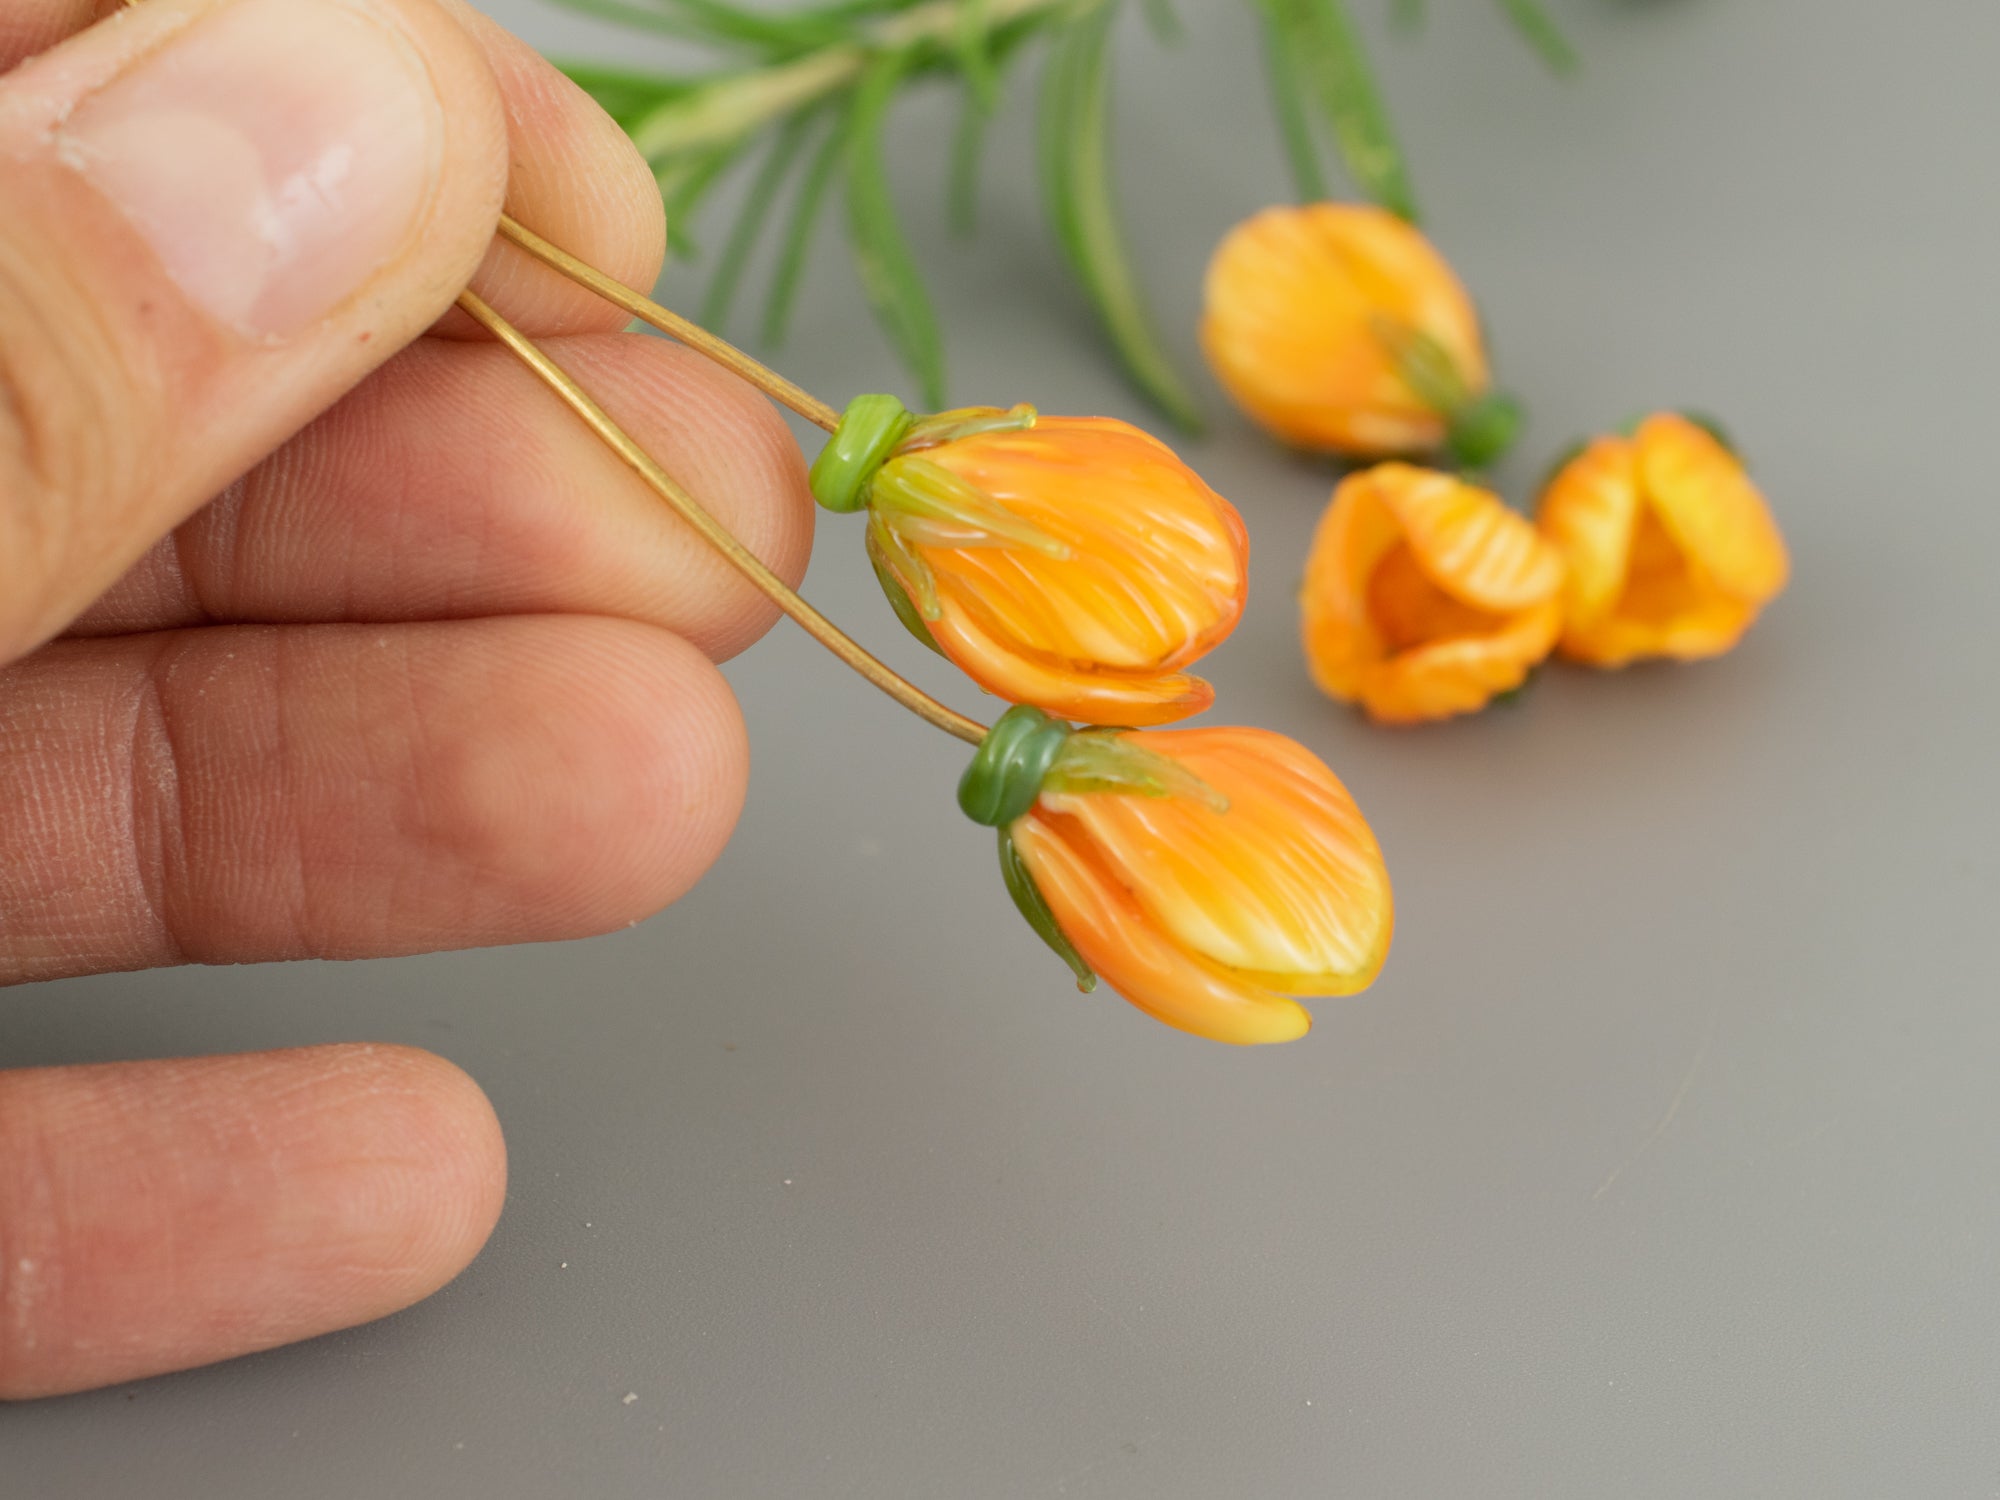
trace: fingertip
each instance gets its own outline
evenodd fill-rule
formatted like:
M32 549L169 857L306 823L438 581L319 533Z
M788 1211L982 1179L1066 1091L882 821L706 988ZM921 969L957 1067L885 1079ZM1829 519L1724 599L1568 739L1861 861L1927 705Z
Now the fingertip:
M0 889L22 917L0 932L0 978L42 977L163 963L366 957L587 936L634 923L685 893L720 853L744 802L748 756L744 725L728 686L700 648L657 627L602 616L544 614L396 626L217 627L163 637L62 643L12 675L20 725L56 703L73 733L36 733L0 760L0 813L20 819L38 859L0 872ZM148 730L133 734L133 702Z
M508 211L544 237L629 288L649 292L661 274L667 247L665 214L655 176L624 131L588 93L526 43L462 0L443 1L480 46L499 84L506 112L511 156L506 199ZM473 281L476 290L511 320L534 334L616 332L627 324L629 316L504 241L495 240ZM454 309L434 330L449 337L485 337L470 319Z
M662 339L617 340L615 345L580 340L573 348L578 378L596 374L603 404L724 527L790 586L798 587L810 561L816 516L803 453L785 420L763 394L694 351ZM758 640L780 618L778 609L724 559L704 546L688 564L685 595L702 601L698 612L678 611L677 627L717 661L727 660Z
M712 662L694 644L650 626L610 618L489 622L480 650L489 688L462 701L485 722L508 721L507 733L464 736L458 753L441 752L428 771L434 782L425 837L436 847L450 849L486 912L501 923L489 941L583 937L631 925L686 894L719 855L739 816L747 789L748 737L735 698Z
M476 1084L452 1063L414 1048L344 1044L223 1057L24 1070L0 1077L0 1400L45 1396L204 1364L366 1322L409 1306L446 1284L474 1258L493 1229L505 1188L504 1146L493 1110Z
M359 1169L336 1185L344 1200L329 1215L351 1224L361 1269L372 1265L381 1283L382 1315L425 1298L455 1278L481 1251L499 1220L507 1185L506 1148L498 1116L479 1083L455 1063L421 1048L389 1044L344 1044L314 1049L326 1068L325 1085L335 1106L343 1089L368 1099L366 1111L354 1114L351 1140Z

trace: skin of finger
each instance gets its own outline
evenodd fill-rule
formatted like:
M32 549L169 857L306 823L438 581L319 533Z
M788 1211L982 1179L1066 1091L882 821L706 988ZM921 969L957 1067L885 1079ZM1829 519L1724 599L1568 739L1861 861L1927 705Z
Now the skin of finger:
M415 229L368 283L327 316L284 339L255 339L200 312L182 294L134 229L55 149L52 135L70 100L101 85L227 0L147 0L146 4L75 37L0 78L0 144L8 208L0 217L0 553L7 585L0 593L0 662L12 658L59 630L159 538L437 319L484 255L506 183L505 124L497 89L483 56L464 28L427 0L354 0L418 50L446 108L440 175Z
M506 194L507 212L536 232L636 291L649 292L659 277L666 253L666 219L656 179L621 128L578 86L524 42L461 0L438 0L479 43L499 84L507 118L511 159ZM476 291L512 322L535 336L619 331L630 317L502 240L495 239L473 281ZM446 337L488 339L486 331L454 308L432 330Z
M493 1110L474 1080L436 1055L404 1047L337 1045L210 1058L0 1072L0 1400L47 1396L195 1366L370 1321L421 1300L456 1276L483 1247L500 1213L506 1182L505 1149Z
M226 621L390 621L532 612L590 612L640 619L687 637L718 661L750 644L777 612L501 347L421 340L161 544L75 624L74 633L91 635ZM814 515L803 459L783 420L759 394L690 351L647 335L603 335L548 341L548 347L656 458L783 579L797 584L810 556Z
M630 925L684 894L720 852L742 807L748 755L741 715L715 667L692 645L647 625L595 617L543 616L392 626L231 627L55 644L0 674L0 819L8 850L0 865L0 983L176 963L360 957L582 936Z
M664 213L655 179L622 130L578 87L530 46L461 0L436 0L477 42L498 84L506 119L510 160L505 194L511 214L633 289L649 291L659 276L666 246ZM626 326L627 316L506 244L494 243L473 282L486 299L531 334L613 332ZM121 7L116 0L0 0L0 73ZM487 337L470 319L452 310L441 319L436 330L454 337Z
M0 73L6 72L31 56L53 46L118 7L117 0L0 0Z

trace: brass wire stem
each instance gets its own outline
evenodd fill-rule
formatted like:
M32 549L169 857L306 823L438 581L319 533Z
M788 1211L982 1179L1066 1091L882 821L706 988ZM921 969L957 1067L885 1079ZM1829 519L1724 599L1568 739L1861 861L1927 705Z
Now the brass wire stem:
M773 370L697 324L629 288L557 246L503 212L498 221L498 233L515 246L600 297L733 372L803 418L831 433L838 427L841 413Z
M988 727L940 703L867 652L773 573L628 435L580 385L530 339L468 288L457 297L457 304L498 339L559 397L643 482L784 613L835 656L899 704L942 731L976 747L984 741ZM801 416L832 433L841 414L733 346L574 257L503 213L497 225L501 234L521 249L608 301L735 372ZM127 9L142 0L122 0Z
M637 476L790 618L847 665L907 709L943 731L975 746L986 737L986 726L943 705L879 661L804 600L746 548L629 436L574 379L540 348L476 294L468 289L459 296L457 304L529 367Z

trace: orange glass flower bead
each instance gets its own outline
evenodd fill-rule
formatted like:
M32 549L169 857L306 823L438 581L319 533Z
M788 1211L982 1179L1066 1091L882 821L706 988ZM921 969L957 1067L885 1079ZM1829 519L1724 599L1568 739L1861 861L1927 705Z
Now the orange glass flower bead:
M1648 416L1629 437L1605 436L1592 441L1554 476L1539 502L1539 526L1568 563L1560 651L1570 659L1615 668L1644 657L1699 659L1727 652L1788 580L1789 563L1784 541L1763 497L1729 448L1703 426L1675 413Z
M1248 540L1240 515L1162 443L1127 423L1103 418L1033 418L1029 423L980 425L979 413L947 413L932 422L960 419L976 430L927 443L922 423L870 479L868 546L886 587L909 602L904 618L981 687L1011 702L1034 704L1059 717L1091 723L1143 726L1171 722L1209 707L1214 689L1184 670L1233 631L1246 599Z
M1392 889L1375 837L1342 783L1313 754L1282 736L1248 727L1142 732L1085 732L1069 738L1031 805L1002 828L1002 859L1016 858L1055 926L1079 959L1134 1005L1171 1026L1213 1040L1235 1044L1280 1043L1306 1034L1312 1017L1294 997L1351 995L1372 983L1385 961L1393 929Z
M1436 719L1479 709L1497 694L1516 688L1550 652L1560 630L1562 563L1554 548L1525 520L1488 491L1441 472L1391 462L1350 476L1339 484L1310 549L1302 595L1304 648L1313 679L1330 697L1362 705L1378 721L1401 723Z
M1488 461L1510 441L1520 413L1507 398L1494 396L1475 307L1450 267L1419 231L1386 210L1359 204L1321 203L1268 209L1239 225L1222 241L1207 270L1201 340L1211 365L1230 395L1253 419L1290 444L1366 458L1432 453L1460 438L1460 461L1474 467Z

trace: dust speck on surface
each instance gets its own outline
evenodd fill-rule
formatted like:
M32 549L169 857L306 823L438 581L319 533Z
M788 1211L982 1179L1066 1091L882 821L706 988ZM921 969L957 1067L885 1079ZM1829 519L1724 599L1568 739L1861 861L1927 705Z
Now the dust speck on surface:
M622 1398L622 1404L628 1406L636 1403L639 1399L637 1393L628 1391Z

